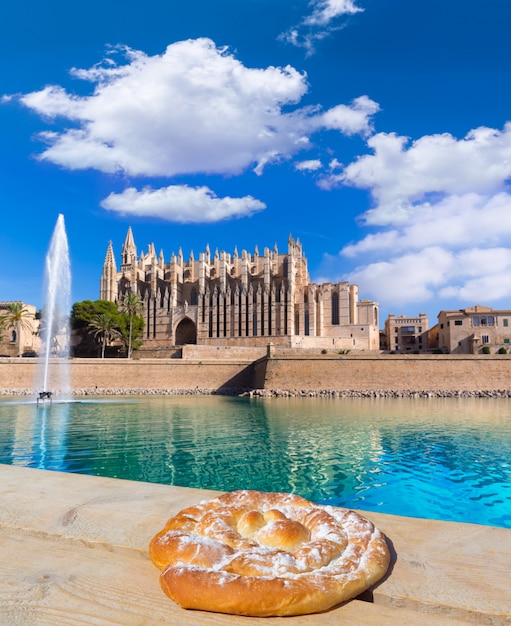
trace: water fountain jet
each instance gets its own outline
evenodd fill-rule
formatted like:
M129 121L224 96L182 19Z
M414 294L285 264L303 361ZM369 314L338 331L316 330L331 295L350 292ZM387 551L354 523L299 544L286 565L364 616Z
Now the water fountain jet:
M38 377L39 400L50 400L55 393L70 395L71 391L69 371L70 328L69 322L71 303L71 275L68 244L63 214L59 214L46 257L44 287L44 299L41 323L42 333L43 357ZM48 390L50 383L54 386L52 391Z

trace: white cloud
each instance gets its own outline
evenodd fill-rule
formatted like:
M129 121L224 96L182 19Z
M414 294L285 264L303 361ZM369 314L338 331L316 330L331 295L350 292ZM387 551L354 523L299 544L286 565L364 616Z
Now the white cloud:
M69 95L61 86L48 86L37 92L32 92L21 97L21 102L26 106L49 118L54 118L58 116L62 116L72 120L79 120L86 115L85 100Z
M511 298L511 249L498 247L490 249L475 248L466 250L460 253L457 258L456 277L454 284L448 285L439 291L439 295L443 298L455 299L475 303L479 303L483 297L485 302Z
M344 278L364 287L364 294L389 307L408 307L435 301L439 302L438 309L453 308L480 303L489 304L499 300L511 298L511 250L504 248L481 249L477 248L458 251L453 251L441 246L434 246L420 250L388 257L385 261L377 261L359 266Z
M303 23L310 25L325 26L331 23L334 19L346 14L351 15L364 10L356 5L354 0L316 0L312 2L313 10L312 14L303 19Z
M407 223L369 235L359 242L346 246L340 251L338 260L344 265L349 258L359 264L344 278L363 286L365 295L389 306L414 306L418 303L439 301L438 310L479 303L489 304L504 299L511 300L511 250L508 245L511 240L511 194L501 193L490 198L473 194L458 197L451 196L434 205L423 206L421 210L411 213ZM325 263L332 267L332 261L327 259Z
M346 134L365 133L370 126L370 119L379 106L364 95L348 106L342 105L325 112L319 107L295 107L308 89L306 76L292 67L247 68L224 48L218 47L208 38L175 42L161 55L149 56L139 51L121 48L122 64L111 58L89 69L74 69L73 75L94 84L93 94L86 96L71 95L60 86L49 86L19 98L22 103L42 116L72 122L71 127L42 133L41 137L48 145L39 157L70 169L95 168L105 172L121 172L134 176L172 176L180 174L203 173L239 174L252 166L259 175L266 164L289 158L310 146L310 135L325 128L337 129Z
M451 252L439 247L434 246L415 253L406 254L384 261L379 261L357 268L348 274L348 280L363 286L364 293L379 302L391 302L398 306L410 303L424 302L433 297L436 289L444 283L455 261Z
M185 185L174 185L155 190L147 187L139 191L131 187L118 194L112 193L101 202L101 206L106 209L124 215L133 215L147 217L158 217L168 221L183 223L209 223L234 218L247 217L266 208L265 204L250 196L239 198L224 197L220 198L206 186L193 188Z
M364 295L388 306L415 307L417 303L439 303L438 308L455 308L477 303L491 304L511 299L511 194L509 187L511 172L511 122L501 130L478 127L459 140L448 134L425 136L411 143L405 137L383 133L370 137L367 142L373 153L362 157L323 180L323 186L342 184L369 190L375 206L363 216L373 231L361 240L346 245L335 260L345 267L348 262L353 268L341 278L357 283L363 287ZM333 269L333 258L325 258L323 272Z
M341 184L370 190L376 206L365 215L368 224L382 225L404 223L416 208L422 208L423 202L435 202L448 195L461 195L472 193L487 195L505 190L507 181L511 176L511 123L507 123L502 131L483 127L473 130L460 140L447 133L425 136L408 145L408 139L393 133L380 133L371 137L367 142L374 154L361 156L342 171L326 180L323 186Z
M324 113L321 118L323 124L326 129L335 129L340 131L346 135L362 134L367 135L372 131L372 127L370 123L371 117L381 109L378 104L366 96L362 96L355 99L350 106L341 104L334 107Z
M356 0L311 0L312 13L304 17L300 23L292 27L286 32L279 37L294 46L305 48L309 55L314 53L316 42L328 37L332 32L342 27L338 22L338 18L347 15L352 15L364 10L356 5Z
M357 243L347 245L342 252L345 256L352 257L357 255L384 251L395 253L414 249L418 250L433 245L440 245L457 249L462 249L480 245L494 246L511 241L511 195L503 192L489 197L473 193L460 196L449 196L434 204L429 203L415 206L413 212L409 212L405 223L397 222L398 227L368 235Z
M298 162L296 162L294 166L296 170L301 171L316 171L322 169L323 166L320 160L315 159L313 160L309 160Z

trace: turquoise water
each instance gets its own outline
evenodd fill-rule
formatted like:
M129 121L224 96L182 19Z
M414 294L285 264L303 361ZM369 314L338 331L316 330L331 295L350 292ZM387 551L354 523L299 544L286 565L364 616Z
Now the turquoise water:
M34 402L0 401L0 463L183 486L220 490L251 489L293 492L317 502L400 515L470 522L511 528L511 415L509 399L255 399L219 396L177 396L108 399L37 406Z

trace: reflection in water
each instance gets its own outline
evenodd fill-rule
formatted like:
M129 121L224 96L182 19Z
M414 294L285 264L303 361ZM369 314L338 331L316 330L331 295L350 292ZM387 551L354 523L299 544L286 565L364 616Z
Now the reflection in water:
M66 438L70 407L69 403L39 404L32 403L5 403L0 405L0 432L1 436L0 451L0 462L11 463L15 465L62 471L66 471L65 459L66 455Z
M507 400L461 399L255 399L214 396L146 398L48 404L38 407L34 404L0 403L0 462L58 470L210 489L231 490L240 488L294 492L316 501L362 509L421 517L458 520L511 527L511 425Z

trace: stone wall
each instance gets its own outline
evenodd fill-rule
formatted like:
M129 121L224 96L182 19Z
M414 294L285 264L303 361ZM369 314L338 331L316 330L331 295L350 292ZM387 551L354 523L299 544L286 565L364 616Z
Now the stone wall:
M252 387L253 373L253 364L249 361L196 361L192 362L176 359L156 359L138 360L116 359L72 359L70 363L70 374L73 390L77 393L111 393L115 391L136 392L159 392L163 393L174 390L207 392L227 390L242 390ZM38 359L12 358L14 359L0 359L0 392L5 394L11 391L20 393L41 391L35 385ZM49 375L48 390L55 390L56 381Z
M376 355L310 356L304 357L282 356L260 359L252 363L246 360L224 360L148 359L144 360L110 359L74 359L70 361L72 385L76 393L161 393L184 392L209 393L217 391L227 393L250 389L276 390L296 393L312 391L361 392L424 392L433 394L447 392L501 392L511 396L511 355ZM0 393L23 393L40 391L35 388L36 367L38 359L0 358ZM53 391L55 383L49 378L48 389Z
M489 391L500 390L511 392L511 357L506 355L385 355L379 354L374 356L364 355L346 355L335 358L329 357L309 357L305 359L278 356L258 365L258 369L264 368L264 388L270 389L314 390L403 391Z
M186 345L182 346L182 358L190 360L231 360L254 361L266 355L267 351L267 340L262 346L253 346L249 347L233 345L220 346L210 345Z

